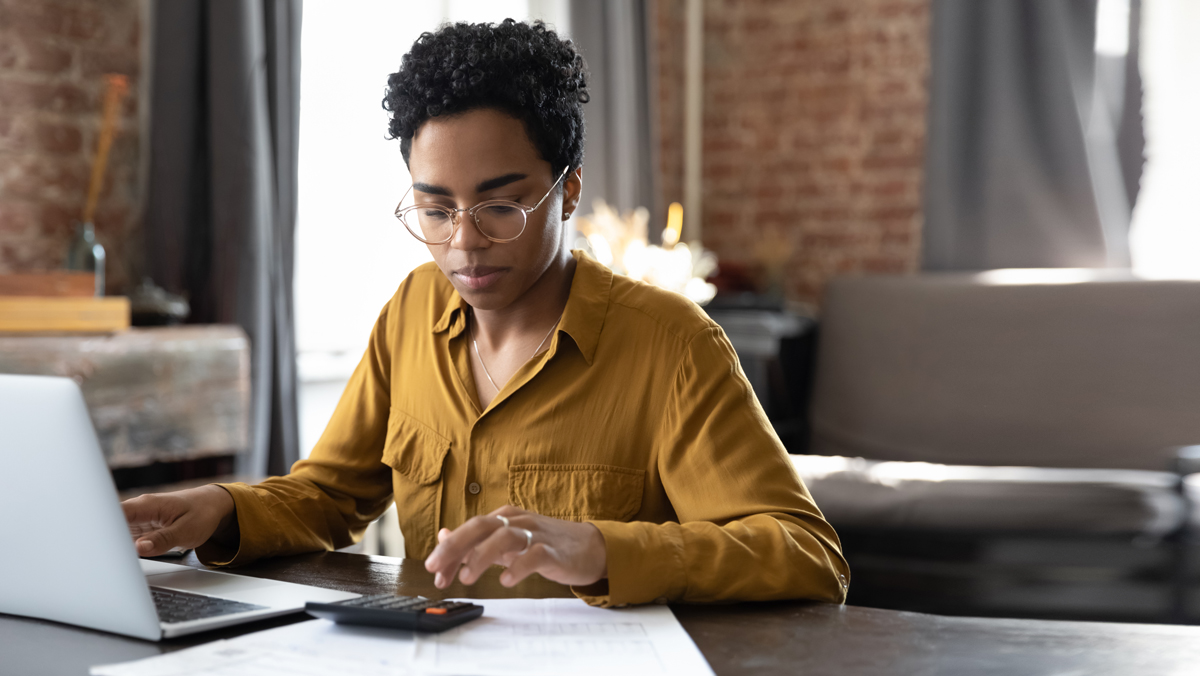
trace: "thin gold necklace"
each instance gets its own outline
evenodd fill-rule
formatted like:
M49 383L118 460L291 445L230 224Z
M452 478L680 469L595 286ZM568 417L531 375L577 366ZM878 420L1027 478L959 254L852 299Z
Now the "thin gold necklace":
M489 382L497 393L501 390L496 384L489 372L481 356L475 337L472 320L470 328L472 342L476 355ZM552 326L545 336L535 349L530 359L537 355L542 347L558 325L562 317L562 313ZM470 317L473 319L473 312Z

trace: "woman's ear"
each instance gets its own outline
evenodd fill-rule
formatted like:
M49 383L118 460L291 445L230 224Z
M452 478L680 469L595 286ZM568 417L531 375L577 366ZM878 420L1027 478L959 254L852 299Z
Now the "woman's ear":
M582 166L569 173L564 181L564 194L562 202L562 220L567 221L578 207L582 186Z

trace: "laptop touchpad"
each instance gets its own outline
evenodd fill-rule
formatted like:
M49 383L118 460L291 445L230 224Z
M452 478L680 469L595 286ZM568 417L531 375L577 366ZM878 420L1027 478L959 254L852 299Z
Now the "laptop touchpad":
M154 586L229 598L237 598L236 594L275 586L272 581L211 571L197 570L188 570L147 576L147 582Z
M183 566L141 560L147 583L154 586L225 598L233 600L279 608L302 608L306 601L333 602L359 596L354 593L255 578L216 571L196 569Z

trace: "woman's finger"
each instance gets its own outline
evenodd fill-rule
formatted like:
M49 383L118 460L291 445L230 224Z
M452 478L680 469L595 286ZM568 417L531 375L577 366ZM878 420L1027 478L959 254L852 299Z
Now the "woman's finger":
M158 527L163 520L163 504L157 495L144 495L122 502L121 507L127 522L131 527Z
M426 571L435 573L435 587L446 588L457 575L459 568L469 555L471 550L501 526L501 522L493 516L475 516L457 529L445 535L425 562Z
M528 539L526 534L533 532L520 527L510 521L510 525L498 528L488 537L471 551L466 562L459 574L459 580L468 585L473 584L489 566L496 564L507 565L515 555L525 548Z
M540 542L535 542L525 553L515 557L507 569L500 575L500 583L508 588L514 586L533 573L541 573L548 577L545 573L551 573L551 568L557 568L557 562L552 548Z
M137 538L135 544L139 556L149 557L162 555L177 545L179 540L178 534L173 527L164 527L152 531Z

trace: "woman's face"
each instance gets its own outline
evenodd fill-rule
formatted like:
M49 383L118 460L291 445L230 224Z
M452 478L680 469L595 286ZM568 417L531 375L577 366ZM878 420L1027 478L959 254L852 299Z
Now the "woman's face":
M541 158L520 121L494 109L479 109L456 115L431 118L419 128L412 141L409 159L415 201L466 209L486 200L503 199L533 207L552 187L559 176L553 174L550 163ZM564 215L576 207L581 185L579 172L571 172L536 211L529 214L524 232L513 242L496 243L481 234L473 219L464 212L458 213L458 227L449 243L428 246L436 263L467 303L482 310L499 310L509 306L533 286L561 256Z

